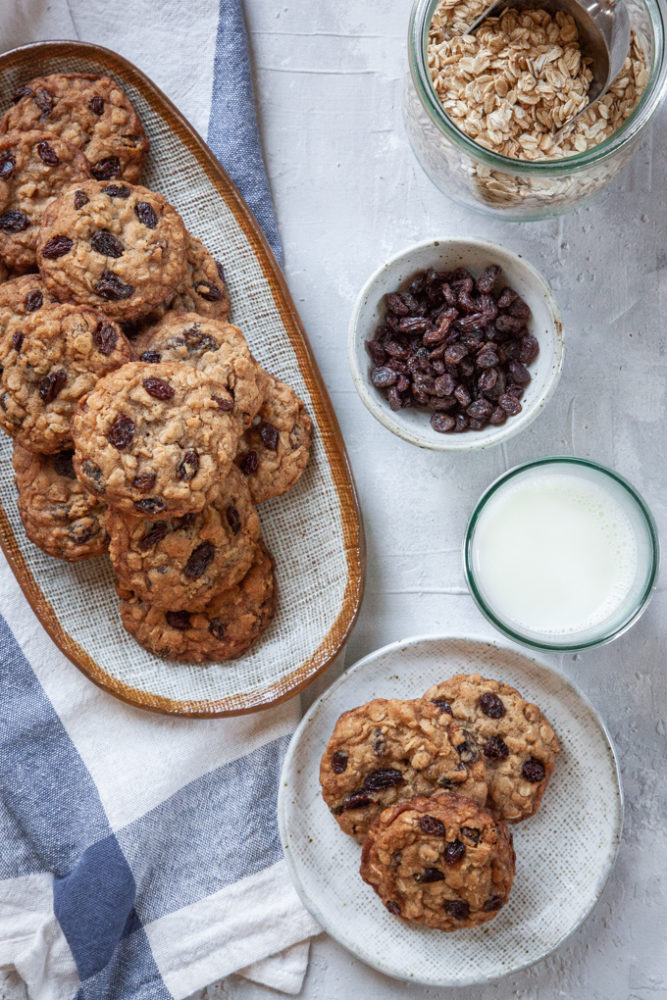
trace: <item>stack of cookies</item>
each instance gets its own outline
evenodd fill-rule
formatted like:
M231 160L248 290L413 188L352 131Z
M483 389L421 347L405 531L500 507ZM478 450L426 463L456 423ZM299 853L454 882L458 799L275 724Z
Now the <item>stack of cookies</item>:
M321 762L320 777L323 797L343 831L363 843L361 877L374 888L391 915L446 931L479 925L493 919L508 899L515 872L515 854L508 824L524 821L538 810L559 750L558 738L540 710L507 684L474 675L458 675L429 689L423 698L408 701L378 699L344 713L337 722Z
M109 553L114 568L123 624L141 645L160 656L192 662L227 660L245 652L271 622L275 605L274 562L262 542L255 506L292 488L310 457L311 422L294 390L258 366L240 329L228 321L230 305L222 267L186 228L179 214L160 194L138 185L150 143L126 94L109 77L57 74L32 80L21 89L0 123L0 425L14 440L14 464L19 510L28 538L50 555L73 562Z

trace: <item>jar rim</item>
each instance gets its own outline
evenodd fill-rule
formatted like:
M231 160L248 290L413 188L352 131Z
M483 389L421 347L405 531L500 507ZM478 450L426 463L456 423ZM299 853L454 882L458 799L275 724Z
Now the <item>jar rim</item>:
M471 595L478 608L491 624L507 637L531 648L556 652L576 652L608 644L628 631L637 621L647 608L657 583L660 565L660 544L657 526L651 511L643 497L632 483L613 469L595 461L575 456L552 455L521 463L502 474L490 484L476 503L467 525L462 548L464 575ZM511 480L531 469L550 465L579 466L602 474L616 483L628 495L638 511L645 527L650 546L650 555L645 581L635 606L622 618L610 623L596 634L578 641L551 641L524 633L499 617L484 598L476 580L472 553L475 530L488 501Z
M650 119L660 103L667 89L667 66L665 58L665 24L660 4L655 0L639 0L647 12L653 38L653 53L647 83L637 104L624 123L610 136L587 151L551 160L530 161L511 158L482 147L457 127L444 110L433 85L428 68L427 51L430 24L440 0L414 0L409 23L408 42L408 56L411 78L422 105L434 125L447 137L483 165L506 173L529 175L573 173L602 162L629 144Z

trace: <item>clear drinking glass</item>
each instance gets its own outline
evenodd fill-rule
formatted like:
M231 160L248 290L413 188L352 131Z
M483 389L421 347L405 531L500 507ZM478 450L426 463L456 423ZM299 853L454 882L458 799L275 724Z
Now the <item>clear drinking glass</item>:
M606 644L627 631L647 608L657 580L660 557L658 534L654 520L644 500L630 483L614 471L592 461L565 456L554 456L540 459L517 466L501 476L489 487L477 503L467 527L463 547L464 574L473 599L487 619L506 636L532 648L560 652L581 650ZM480 520L488 504L507 487L514 488L519 477L530 477L532 470L572 474L599 486L610 495L626 517L636 544L636 566L633 579L625 595L602 621L570 633L548 634L528 626L522 627L505 617L493 606L483 580L483 551L478 543L477 532ZM507 565L508 581L514 567ZM522 544L519 536L515 544Z
M432 85L427 64L428 29L439 0L415 0L410 19L408 43L409 69L405 82L404 105L406 128L414 153L429 177L442 192L466 206L511 220L541 219L569 211L600 193L629 161L667 91L667 61L665 57L665 27L660 7L656 0L625 0L632 26L646 54L649 73L647 85L634 111L615 133L590 150L558 160L532 162L515 160L484 149L460 131L446 114Z

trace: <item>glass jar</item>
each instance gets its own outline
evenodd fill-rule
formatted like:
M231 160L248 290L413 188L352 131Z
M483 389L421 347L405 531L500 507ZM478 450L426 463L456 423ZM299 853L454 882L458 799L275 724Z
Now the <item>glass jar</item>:
M431 82L427 59L429 28L439 0L415 0L410 20L408 44L409 72L406 76L404 107L407 132L414 152L428 176L442 192L465 206L511 220L541 219L569 211L598 194L628 163L667 90L667 61L665 57L665 31L662 13L657 0L626 0L631 25L645 53L649 75L648 81L635 109L616 132L589 151L550 161L523 161L509 158L481 147L455 126L444 110Z

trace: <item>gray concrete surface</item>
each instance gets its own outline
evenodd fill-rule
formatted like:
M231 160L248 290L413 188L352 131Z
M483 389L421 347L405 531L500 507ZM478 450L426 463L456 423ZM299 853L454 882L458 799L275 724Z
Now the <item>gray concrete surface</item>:
M378 646L411 634L449 629L489 631L464 590L459 555L463 527L478 494L504 468L544 454L573 453L612 465L639 486L653 509L663 536L667 521L667 451L665 444L667 369L665 354L667 184L664 171L667 108L626 171L597 203L567 216L539 223L502 223L460 208L438 194L414 159L403 131L401 102L409 2L344 0L338 3L247 1L265 151L285 248L287 276L337 412L355 472L367 528L369 553L366 601L346 653L348 664ZM365 411L352 386L345 355L347 323L355 295L367 276L388 256L413 241L440 234L467 234L499 241L526 255L551 282L564 313L567 347L564 375L548 410L524 435L491 453L453 457L420 452L389 434ZM626 832L615 869L594 915L551 958L522 973L479 988L440 990L400 984L372 971L323 935L313 942L303 1000L342 1000L352 996L388 1000L658 1000L667 996L665 885L665 742L667 599L661 583L651 608L633 631L608 648L560 660L562 668L592 698L609 726L620 756L626 800ZM208 992L209 999L265 1000L271 991L233 980Z

